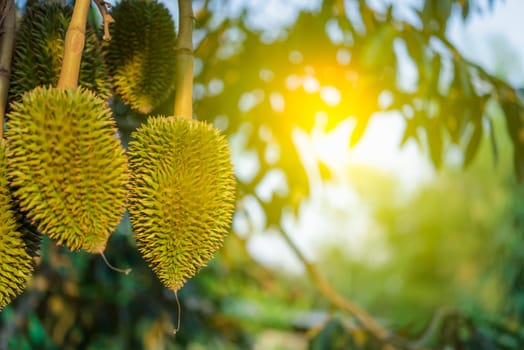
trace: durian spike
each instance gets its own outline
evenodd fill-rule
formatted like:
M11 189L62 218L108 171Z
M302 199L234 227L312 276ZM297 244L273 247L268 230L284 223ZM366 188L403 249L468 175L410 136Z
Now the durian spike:
M9 86L9 80L10 76L12 55L14 44L16 21L16 12L13 0L7 0L4 4L0 21L0 140L3 136L4 117L7 104L7 98Z
M113 270L124 274L127 275L133 270L130 268L124 269L118 268L109 263L103 251L99 253L108 267Z
M85 32L87 20L87 17L90 5L90 0L76 0L71 20L65 37L64 46L64 57L62 63L62 67L57 87L60 89L76 89L78 84L78 79L80 70L80 66L85 40Z
M179 31L176 43L175 78L175 92L174 117L181 117L192 120L192 98L193 82L194 60L193 55L192 32L193 20L194 18L191 4L191 0L178 0L179 16Z

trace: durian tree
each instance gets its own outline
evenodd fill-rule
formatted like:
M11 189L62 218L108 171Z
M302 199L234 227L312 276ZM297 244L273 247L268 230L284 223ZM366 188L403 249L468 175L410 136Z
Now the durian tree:
M16 3L0 0L0 71L0 97L0 113L6 112L0 158L0 196L3 218L0 233L0 308L12 302L2 313L2 345L53 348L179 348L193 343L200 333L209 347L250 347L249 326L228 313L228 297L239 290L235 282L264 287L263 280L283 281L252 260L245 250L249 237L230 234L217 259L210 260L221 246L230 228L237 193L237 215L251 215L244 205L247 197L263 209L267 228L275 226L305 267L316 289L330 307L350 316L366 336L364 341L341 328L352 348L423 348L427 339L408 339L376 320L352 301L342 297L313 263L309 262L282 226L282 213L297 210L309 191L308 178L291 136L294 129L312 130L318 107L328 110L327 130L349 116L357 123L348 144L357 145L376 111L400 111L406 123L402 144L413 138L437 169L442 166L447 148L462 149L465 168L472 162L483 137L490 137L495 158L498 150L493 121L485 111L488 103L496 103L504 112L508 135L512 141L515 176L519 182L524 172L524 146L521 135L523 107L514 87L464 57L444 35L453 8L467 20L476 9L488 10L480 2L471 0L426 1L415 13L420 26L395 17L394 4L381 11L362 0L323 0L317 10L304 10L274 38L252 24L249 2L242 3L239 16L225 0L180 2L176 17L166 6L173 3L149 0L91 1L31 1ZM234 179L227 140L241 134L244 141L237 151L253 151L260 167L253 177ZM314 78L338 90L340 103L327 105L320 95L292 87L295 78ZM400 56L394 44L401 41L415 65L418 79L414 89L407 89L400 83ZM266 198L257 194L256 187L275 169L284 172L289 191ZM117 265L134 269L129 275L118 274L104 265L105 255ZM451 67L452 79L444 79L443 66ZM182 328L175 337L171 336L180 316ZM278 148L278 157L266 157L269 148ZM324 324L327 335L341 325ZM379 103L384 92L392 98L388 104ZM322 329L312 345L321 343Z

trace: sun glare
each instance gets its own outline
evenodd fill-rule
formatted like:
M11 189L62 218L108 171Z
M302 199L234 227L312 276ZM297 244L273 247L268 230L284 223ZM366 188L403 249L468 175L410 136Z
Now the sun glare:
M322 87L320 91L320 95L322 99L328 106L332 106L332 107L336 106L340 103L341 99L341 95L339 90L335 87L331 86L324 86L326 87Z

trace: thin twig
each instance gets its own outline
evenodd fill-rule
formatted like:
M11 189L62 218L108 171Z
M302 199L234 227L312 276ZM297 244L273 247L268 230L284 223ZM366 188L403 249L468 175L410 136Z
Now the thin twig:
M181 311L182 313L180 302L178 296L177 291L174 291L176 303L177 305L177 325L175 329L173 330L173 334L176 335L180 329L181 321Z
M358 306L340 295L330 284L327 280L318 270L315 264L311 263L304 255L288 234L282 230L281 231L283 237L289 246L305 267L308 274L319 291L329 300L331 304L337 308L345 311L354 316L361 325L378 339L382 340L386 340L391 337L391 332L379 324L368 314Z
M59 80L57 87L61 89L76 89L78 84L78 80L82 55L85 42L85 34L87 18L90 5L90 0L76 0L72 16L66 35L64 45L64 55Z
M336 308L346 312L353 316L362 326L365 329L376 338L382 342L399 348L411 350L419 350L426 349L426 344L431 338L438 328L443 317L454 311L454 309L448 307L439 309L433 317L428 326L419 339L413 341L400 337L381 325L370 315L364 310L357 305L341 295L334 289L326 278L321 273L313 263L309 261L287 233L281 229L280 232L288 245L305 267L308 274L314 284L321 294Z
M16 17L16 9L13 0L6 0L3 7L2 18L0 29L0 140L3 136L4 117L7 105L7 101L10 78L12 53L13 53L15 33Z
M101 252L98 254L100 254L104 261L107 266L111 269L117 272L122 273L126 275L128 275L133 270L130 268L125 269L119 268L118 268L109 263L109 262L104 253L105 252Z
M176 43L175 66L176 64L174 116L188 119L192 119L192 105L193 71L194 63L192 37L192 29L194 17L193 14L191 0L178 0L179 16L179 30Z
M443 319L448 316L456 313L456 310L451 307L445 306L440 308L435 312L426 329L419 338L411 343L411 347L415 348L419 348L425 346L431 339L431 338L436 332L439 328Z
M110 3L103 0L96 0L94 1L102 17L103 21L104 29L103 40L108 41L110 41L112 37L111 37L109 29L110 24L115 22L114 18L108 13L108 9L112 6L111 5Z

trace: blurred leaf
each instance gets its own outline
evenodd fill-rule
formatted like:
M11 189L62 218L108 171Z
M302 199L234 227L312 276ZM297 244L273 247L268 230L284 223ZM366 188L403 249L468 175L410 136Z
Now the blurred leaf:
M408 140L412 138L416 140L418 145L420 142L418 135L418 131L417 131L419 126L417 118L404 118L406 125L400 144L401 147L405 145Z
M375 11L372 10L367 4L365 0L359 0L359 6L360 14L366 30L366 34L369 34L375 32L378 22Z
M409 31L404 31L403 37L408 53L412 59L416 66L417 70L421 70L426 68L424 64L425 62L425 42L423 34L415 32Z
M524 112L521 105L509 100L503 99L500 103L505 114L507 131L511 138L513 145L513 153L514 167L517 178L520 181L524 179Z
M311 341L309 347L310 350L315 350L332 349L334 350L357 349L361 348L353 342L349 333L339 319L335 317L328 321L326 325L321 330Z
M465 150L464 167L466 167L470 165L479 148L482 138L483 134L482 125L481 123L472 123L473 131L471 136L468 142Z
M499 156L498 155L498 147L496 138L495 134L495 130L493 121L491 118L487 118L489 129L490 134L489 134L492 151L493 157L495 164L497 164Z
M33 344L42 344L46 341L47 336L46 332L42 325L38 319L35 315L31 315L29 319L28 330L29 336Z
M451 13L452 7L455 0L440 0L436 1L430 0L424 2L424 6L422 12L422 16L425 27L433 31L439 31L440 33L444 33L446 29L446 25Z
M428 120L428 124L426 128L426 132L428 143L430 158L432 162L436 168L440 168L442 164L443 148L443 138L442 131L440 121L436 118Z
M462 5L461 6L462 9L461 13L463 20L466 20L468 17L470 13L470 0L464 0L466 1L462 1Z
M374 70L378 66L386 64L390 64L395 61L395 56L393 48L393 42L396 35L398 34L396 28L391 23L385 22L372 34L368 35L363 43L361 58L361 64L363 68Z
M366 130L370 117L364 117L364 118L356 120L356 124L350 136L349 141L349 147L353 147L360 141Z
M326 163L319 159L317 163L320 174L320 175L323 181L327 181L331 179L332 179L333 175L329 167Z

